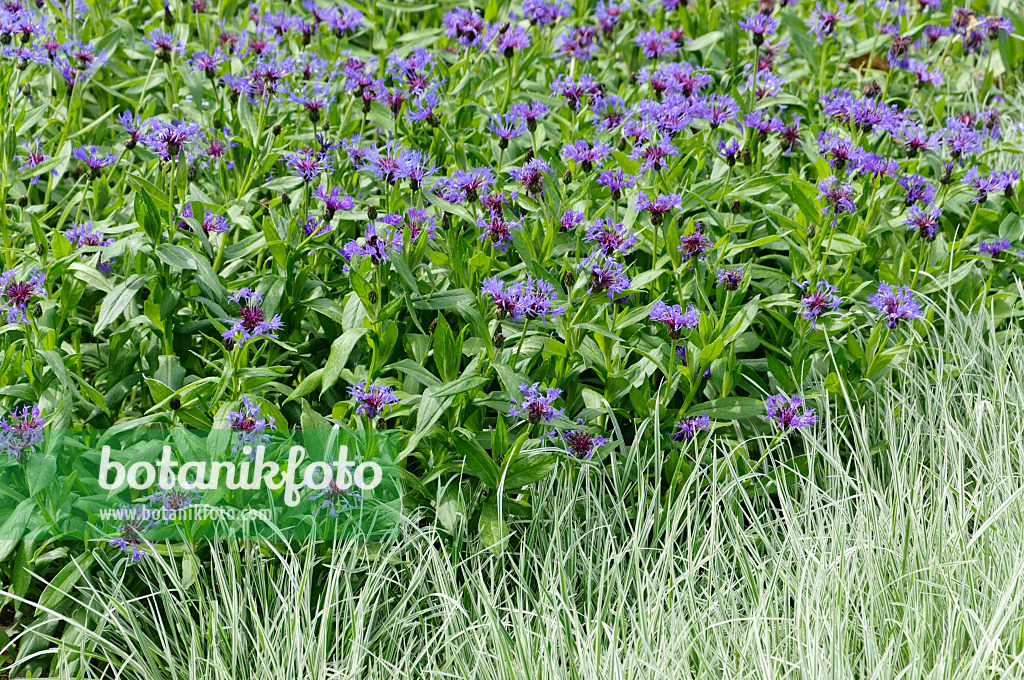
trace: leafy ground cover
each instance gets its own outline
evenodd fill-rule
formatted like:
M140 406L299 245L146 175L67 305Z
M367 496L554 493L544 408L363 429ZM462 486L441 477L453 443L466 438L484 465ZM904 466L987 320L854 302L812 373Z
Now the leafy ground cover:
M117 570L138 594L169 560L196 579L196 522L156 532L125 515L105 524L93 452L108 434L196 431L188 446L237 461L241 447L339 427L367 445L389 432L403 488L401 508L454 552L525 555L553 506L593 518L598 488L616 502L620 528L665 513L679 528L638 534L693 556L698 535L715 530L722 471L731 470L735 508L762 548L795 545L782 518L797 485L818 484L816 451L846 440L825 459L842 471L877 444L856 437L901 368L926 356L938 367L954 356L948 322L958 310L985 310L999 333L1021 312L1020 148L1021 15L1012 7L881 0L875 3L553 2L303 4L21 2L0 9L0 177L3 181L0 420L0 563L6 622L90 614L65 595L83 571ZM875 480L900 498L923 498L923 483L900 466ZM306 497L307 511L328 508L334 517L361 501L344 487ZM135 503L177 508L212 498L169 488ZM50 633L38 630L37 643L5 646L7 656L31 657ZM547 585L523 580L524 598Z

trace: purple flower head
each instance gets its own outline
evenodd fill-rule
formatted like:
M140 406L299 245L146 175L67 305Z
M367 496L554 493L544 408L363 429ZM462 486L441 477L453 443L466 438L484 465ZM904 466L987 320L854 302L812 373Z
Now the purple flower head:
M246 447L250 447L249 457L254 458L257 449L261 446L265 446L272 440L272 433L267 431L274 429L274 418L262 414L260 407L247 396L243 396L241 402L239 411L229 411L228 416L229 428L238 436L232 448L232 455L237 456L240 451L244 452Z
M604 293L610 299L623 292L629 288L629 279L624 272L624 268L622 264L606 255L599 249L595 249L589 256L578 264L576 268L587 271L589 277L588 294L593 295Z
M585 219L585 214L568 207L560 219L560 231L565 232L570 230L582 223Z
M321 120L321 112L330 105L332 98L329 93L329 84L324 82L318 82L300 90L293 90L288 96L288 100L302 107L306 112L311 123L316 124Z
M916 85L920 87L925 84L929 84L938 87L944 82L944 77L941 70L931 70L929 63L913 58L907 59L907 71L916 77Z
M44 441L45 437L44 427L46 420L42 416L40 406L37 404L12 410L0 420L0 454L6 453L8 457L8 462L19 461L27 453L34 453L36 447Z
M666 325L670 338L677 339L681 334L683 330L695 328L700 323L700 313L693 305L689 306L684 314L681 305L668 305L661 301L657 301L649 314L652 320L661 322Z
M207 235L214 233L225 233L229 231L231 227L230 221L227 217L209 210L205 210L203 216L201 227ZM181 219L178 223L178 227L186 231L192 231L192 227L184 220L194 218L192 203L184 205L181 214Z
M565 307L555 305L558 301L554 286L549 282L527 276L525 280L511 283L507 288L496 278L483 280L481 289L484 295L490 297L496 306L496 316L503 319L506 315L514 321L522 319L531 320L539 318L544 324L551 317L564 315Z
M481 194L485 193L495 182L494 173L487 167L474 167L464 171L456 171L452 177L452 190L465 195L467 201L471 203L475 202Z
M1011 242L1005 238L998 239L995 239L990 242L981 242L979 246L979 251L981 254L985 254L994 259L998 258L1001 253L1011 248Z
M727 142L721 139L718 144L718 153L723 157L725 161L730 167L735 165L737 158L740 153L740 143L734 137Z
M828 157L829 167L840 172L860 153L861 149L851 141L822 130L818 135L819 154Z
M593 123L599 132L609 132L620 126L626 118L626 112L622 98L615 95L595 95L591 100L590 107L593 113Z
M139 505L132 506L127 504L122 504L118 509L114 510L112 519L117 523L116 532L118 536L107 543L111 546L116 547L128 555L133 563L138 563L146 553L140 548L148 543L142 534L153 525L150 508Z
M43 298L47 296L45 285L45 275L39 270L34 268L29 271L27 279L21 280L14 270L8 270L0 274L0 313L6 312L7 323L29 323L28 310L30 304L34 298Z
M239 305L239 318L227 320L228 328L221 334L228 346L243 345L262 337L271 338L277 338L276 331L282 328L283 324L279 315L275 315L268 319L262 305L262 293L253 289L243 288L234 295L227 298Z
M778 20L768 15L761 13L756 13L740 20L738 24L741 29L749 31L753 34L753 40L754 44L760 46L764 41L765 36L774 34L778 27Z
M547 392L542 394L540 382L530 385L523 383L518 387L522 397L520 402L512 398L509 414L514 417L518 417L534 425L542 421L549 422L564 415L564 409L555 408L553 404L558 397L562 394L562 390L555 388L547 388Z
M899 171L899 165L893 160L880 155L862 150L859 150L854 157L854 166L856 171L861 174L870 175L877 179L883 177L891 177L896 175Z
M699 117L707 120L712 128L717 128L727 121L735 120L739 112L739 108L735 100L730 95L715 94L699 101L695 109L695 114Z
M816 36L816 43L821 44L825 37L834 37L841 22L848 22L853 20L852 16L846 13L846 3L839 1L835 11L822 9L821 2L816 2L815 7L811 12L807 24L809 31Z
M919 202L926 206L932 205L935 195L935 188L928 184L925 178L919 175L911 173L907 173L896 182L905 189L905 205L911 206Z
M563 158L581 163L581 169L588 174L595 166L600 167L608 155L612 152L612 148L604 142L597 141L592 145L585 140L579 140L563 146L561 153Z
M572 10L567 0L525 0L523 3L523 13L525 18L529 20L532 24L540 26L555 22L560 18L571 16Z
M806 281L798 285L805 294L798 305L797 310L805 320L809 321L812 328L817 329L817 319L824 314L839 308L841 303L837 294L837 288L825 281L820 281L812 289L810 281Z
M608 257L618 253L625 255L633 251L637 244L637 237L620 222L616 223L609 219L597 219L584 237L585 242L592 243Z
M612 200L618 200L621 196L622 190L634 186L636 181L636 177L631 175L625 175L622 169L614 169L600 172L596 181L610 190Z
M603 93L603 85L590 75L585 73L580 75L579 80L574 80L566 74L559 74L551 83L550 87L553 92L561 97L574 110L578 110L586 97Z
M623 0L619 2L615 0L598 0L595 12L595 16L602 31L608 34L612 33L615 27L619 22L623 14L630 10L631 6L628 0Z
M146 122L152 130L141 140L151 151L165 161L169 161L177 159L181 150L185 147L199 142L202 137L202 129L198 124L185 121L173 121L169 123L155 119L150 119Z
M712 244L710 240L703 234L703 226L701 222L696 222L692 232L679 238L681 242L677 249L682 254L684 259L696 259L703 258L710 248Z
M198 51L189 57L188 63L193 73L201 73L211 80L217 80L219 65L228 59L226 55L218 51L214 51L212 54L205 51Z
M374 382L368 384L363 380L349 388L349 394L358 404L356 413L361 414L372 420L380 415L386 407L390 413L393 405L399 403L399 399L395 395L392 387Z
M918 123L906 122L893 132L893 137L904 149L908 157L914 158L921 152L926 150L935 151L942 145L942 132L929 133L927 127Z
M426 233L428 241L433 239L438 225L437 215L431 215L425 209L415 208L409 208L404 215L398 214L389 214L379 218L378 221L400 229L406 227L410 229L411 240L415 240L422 233Z
M666 137L642 146L636 146L630 155L632 159L641 161L641 171L645 173L652 169L658 171L667 167L669 157L680 155L679 151Z
M533 131L536 129L537 121L546 115L549 110L549 106L543 102L537 101L533 101L529 103L518 102L511 105L508 112L515 115L526 122L528 130Z
M542 191L543 174L551 172L551 167L547 162L540 158L533 158L521 167L510 170L510 176L521 184L531 195L537 195Z
M1012 196L1012 188L1019 179L1019 171L1013 171L1002 172L994 171L986 176L980 174L976 167L972 167L965 174L961 181L974 189L976 193L972 199L972 203L980 203L985 201L990 193L1008 192L1008 195Z
M466 8L458 7L445 13L442 19L447 37L455 40L465 47L481 45L489 24L479 14Z
M706 413L697 416L685 417L675 422L672 435L672 439L676 441L689 442L693 440L699 431L710 431L710 420L708 414Z
M195 489L190 490L182 488L177 485L166 487L161 484L159 490L139 500L158 505L158 512L164 516L164 525L170 523L177 513L191 507L202 499L201 493Z
M744 279L744 271L742 267L737 267L733 268L725 268L716 270L716 280L717 284L723 286L726 290L733 291L737 291Z
M672 36L672 32L668 29L660 31L654 29L650 29L645 31L639 31L634 38L634 44L639 47L643 56L648 59L654 59L673 54L679 50L679 43Z
M282 156L287 166L299 177L305 182L311 182L317 179L321 173L331 174L334 169L332 158L326 155L321 155L312 149L308 148L297 152L284 152Z
M645 192L639 192L636 208L640 212L645 211L650 214L652 224L658 225L662 223L665 217L672 209L680 206L682 198L680 194L660 194L652 200L647 195Z
M610 440L603 436L595 435L585 428L583 420L578 418L577 422L580 427L567 432L560 432L561 437L564 441L567 453L580 460L591 460L595 451Z
M503 252L507 251L513 240L513 232L521 230L521 222L514 220L509 220L499 214L492 214L486 218L478 218L476 224L483 232L478 240L489 241L495 249Z
M502 149L506 147L508 142L513 139L526 133L527 129L526 122L513 112L509 112L502 116L501 115L493 117L489 123L488 128L491 132L501 140Z
M507 59L511 59L516 52L529 48L531 41L531 33L526 29L516 23L506 27L493 24L484 40L493 46L496 52L503 55Z
M21 166L17 170L22 173L35 168L51 158L41 151L41 143L38 139L34 141L34 146L29 142L25 142L26 154L15 156L14 159L21 162ZM35 185L41 178L37 175L31 178L30 183ZM53 169L50 174L57 175L57 170Z
M827 215L831 210L833 214L833 225L837 224L839 215L843 213L853 213L857 210L853 198L853 188L850 184L843 182L832 174L817 184L819 193L817 200L824 199L827 204L822 210L822 214Z
M923 310L915 299L909 286L895 287L883 282L879 284L878 293L868 297L869 303L873 306L889 328L894 328L902 321L910 321L923 318Z
M90 178L95 179L100 176L102 169L115 163L115 158L114 154L109 152L105 155L100 155L98 148L94 145L75 148L72 151L72 156L87 166L90 171Z
M942 207L927 207L922 208L912 205L909 209L909 214L905 222L908 228L917 232L919 237L927 241L933 241L937 234L939 226L939 220L943 211Z
M390 230L382 228L371 222L366 226L362 245L356 240L350 240L343 246L341 253L347 262L356 256L368 257L375 266L388 261L390 253L400 252L402 247L402 233L400 229L394 229Z
M100 231L96 230L91 222L88 221L80 224L76 223L70 228L65 231L66 238L80 249L83 248L101 248L112 245L116 242L115 238L105 239ZM105 273L109 273L112 269L111 263L100 260L97 264L97 268ZM83 253L83 257L87 257L89 253Z
M355 203L354 199L348 194L342 195L339 187L328 189L326 185L318 186L313 195L324 203L324 217L325 221L330 222L336 212L341 211L349 211L354 209Z
M169 60L172 54L183 52L185 48L185 43L181 40L176 40L173 34L159 29L153 29L147 37L141 40L156 52L156 56L162 60Z
M957 117L950 117L946 119L947 129L944 136L945 146L951 158L962 165L970 155L980 153L983 149L983 135L975 129L973 122L968 123Z
M802 412L800 410L804 401L802 397L787 397L783 392L767 397L765 403L766 415L764 419L770 422L778 429L784 432L795 429L813 426L818 421L814 409L807 409Z

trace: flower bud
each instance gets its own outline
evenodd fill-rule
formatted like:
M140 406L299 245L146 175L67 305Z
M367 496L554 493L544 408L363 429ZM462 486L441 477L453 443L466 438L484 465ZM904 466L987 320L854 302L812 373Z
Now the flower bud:
M378 213L376 207L371 205L367 209L367 216L370 221L373 221L377 219Z
M563 175L562 180L563 184L568 185L572 183L573 177L571 171L567 169Z
M177 396L171 399L170 404L169 404L172 410L176 410L180 409L181 405L181 401Z

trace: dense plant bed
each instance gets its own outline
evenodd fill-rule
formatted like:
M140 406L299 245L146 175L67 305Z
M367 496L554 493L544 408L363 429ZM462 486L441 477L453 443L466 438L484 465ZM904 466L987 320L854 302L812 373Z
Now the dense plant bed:
M1021 36L1021 16L929 0L860 4L763 1L759 4L542 0L474 6L381 1L337 6L302 3L40 3L8 2L0 12L0 142L3 180L0 395L0 556L6 614L31 618L38 600L67 607L60 584L79 578L73 555L130 569L156 554L185 556L180 540L202 527L101 520L98 509L113 498L98 486L97 451L106 438L192 430L191 449L238 461L244 444L290 442L293 432L342 429L363 447L384 436L403 491L399 510L451 538L465 520L473 544L499 553L518 544L536 506L536 483L554 476L597 475L634 515L643 479L667 502L712 474L710 450L725 451L749 494L777 504L779 487L810 468L807 438L835 435L953 307L989 310L997 327L1020 313ZM331 487L303 498L308 515L327 508L334 519L362 501L347 488ZM167 489L129 501L157 508L218 501L224 494ZM616 466L628 448L645 466Z

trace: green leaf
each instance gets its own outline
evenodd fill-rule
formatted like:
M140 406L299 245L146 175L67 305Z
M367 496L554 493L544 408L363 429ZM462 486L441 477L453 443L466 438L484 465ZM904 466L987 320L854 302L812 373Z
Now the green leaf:
M504 481L504 489L516 489L527 486L547 477L554 468L557 462L557 457L550 453L536 453L529 455L521 455L512 462L507 471Z
M106 295L101 303L97 320L93 331L93 335L98 335L104 329L119 318L125 311L139 289L153 277L149 276L132 275L128 280L114 288L111 292Z
M367 328L349 328L332 343L331 351L326 364L323 369L321 389L321 395L328 389L334 385L346 364L351 353L357 343L366 334Z
M444 315L440 313L437 318L437 324L433 335L434 341L434 358L443 379L447 382L454 380L458 376L461 362L461 341L457 341Z
M36 505L35 499L30 498L21 501L0 528L0 564L4 561L16 548L25 531Z

